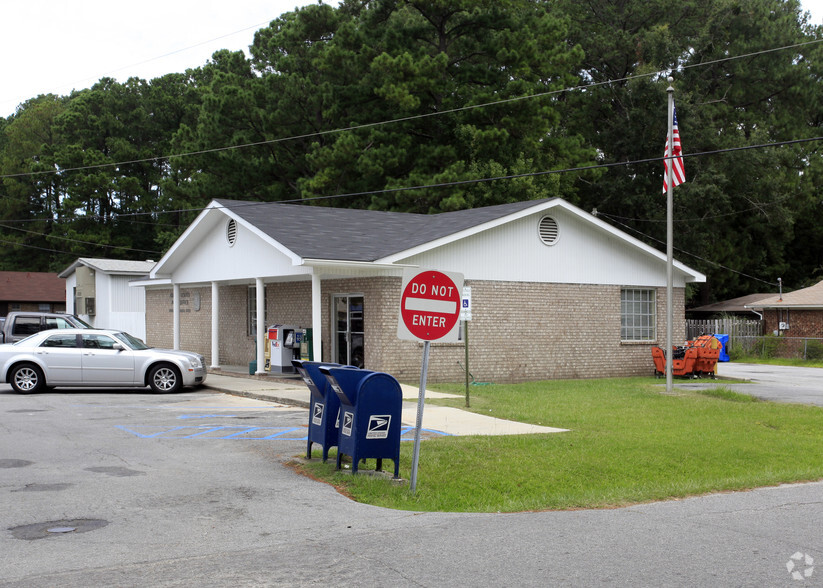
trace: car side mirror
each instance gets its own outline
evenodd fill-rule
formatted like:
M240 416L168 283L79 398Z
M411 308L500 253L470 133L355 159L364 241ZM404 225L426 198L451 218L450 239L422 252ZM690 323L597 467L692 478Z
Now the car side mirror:
M124 346L122 344L118 343L114 343L112 346L112 349L119 351L123 351L124 350Z

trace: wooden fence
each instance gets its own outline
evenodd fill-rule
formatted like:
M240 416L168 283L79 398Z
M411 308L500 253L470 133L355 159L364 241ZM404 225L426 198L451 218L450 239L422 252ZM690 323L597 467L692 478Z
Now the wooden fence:
M725 318L700 320L690 319L686 321L686 334L688 340L692 340L701 335L706 334L728 334L730 342L741 337L758 337L763 335L763 322L759 320L745 319L727 317Z
M729 340L726 348L729 354L767 358L779 357L786 358L795 358L807 360L823 360L823 339L808 337L796 337L763 335L763 321L728 317L717 319L701 320L687 319L686 324L687 340L693 340L702 334L729 334Z

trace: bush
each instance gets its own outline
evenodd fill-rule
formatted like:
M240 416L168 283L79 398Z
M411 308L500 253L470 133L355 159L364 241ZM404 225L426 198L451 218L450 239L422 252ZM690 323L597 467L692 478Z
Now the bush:
M750 350L745 349L743 344L738 341L730 342L726 346L726 352L729 357L730 361L739 361L744 358L751 356Z
M823 359L823 345L820 341L814 340L808 340L806 343L805 355L804 359L809 360L819 360Z
M767 335L763 338L759 356L764 359L769 359L778 357L779 351L783 344L783 340L779 336L773 335Z

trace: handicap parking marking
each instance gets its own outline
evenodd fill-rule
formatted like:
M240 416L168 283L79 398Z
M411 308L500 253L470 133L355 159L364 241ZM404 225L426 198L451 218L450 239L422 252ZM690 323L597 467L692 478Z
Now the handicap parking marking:
M430 429L423 428L421 431L421 439L423 440L443 436L453 436L452 434ZM413 441L415 437L416 426L403 426L401 429L401 441Z
M142 439L193 439L197 438L231 440L266 440L305 441L308 437L308 425L277 427L266 427L239 425L191 425L170 427L154 426L134 426L116 425L116 428Z
M202 415L195 414L191 415L182 415L175 417L180 420L191 419L219 418L237 418L239 415L231 414L222 415L214 414L204 414Z
M180 439L239 440L257 440L304 441L308 439L308 425L290 426L262 426L205 424L201 425L189 424L176 426L140 425L136 426L116 425L115 427L120 430L142 439ZM428 429L421 429L421 439L428 439L452 435L444 432ZM401 441L414 441L415 426L403 426L401 430Z

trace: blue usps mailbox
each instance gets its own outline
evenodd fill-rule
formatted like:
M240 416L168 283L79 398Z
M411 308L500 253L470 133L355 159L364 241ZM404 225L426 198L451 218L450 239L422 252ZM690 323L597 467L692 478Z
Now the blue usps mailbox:
M319 371L325 375L340 402L340 423L336 468L340 468L342 454L350 455L352 462L352 471L356 474L360 459L376 458L378 471L382 469L382 458L394 460L394 478L399 477L399 464L402 400L402 391L396 379L389 374L367 370L320 366Z
M338 445L338 420L340 404L337 394L333 391L327 378L320 371L320 366L335 367L346 367L335 363L325 363L297 360L292 360L292 364L300 375L310 391L310 404L307 449L307 459L311 457L312 444L317 443L321 445L323 462L327 461L329 449ZM349 365L347 369L357 369Z

